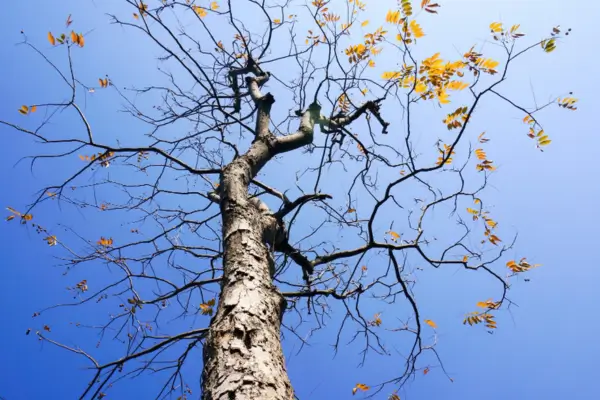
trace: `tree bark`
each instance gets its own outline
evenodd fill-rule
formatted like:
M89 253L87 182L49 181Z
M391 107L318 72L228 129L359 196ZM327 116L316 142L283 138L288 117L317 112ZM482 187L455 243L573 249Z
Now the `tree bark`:
M224 266L221 294L216 315L212 321L204 348L203 400L244 400L273 399L290 400L294 398L292 387L287 374L280 339L280 325L286 302L272 281L274 263L265 235L274 219L257 208L248 198L248 185L252 173L247 154L226 167L222 177L221 204L223 224Z
M256 70L257 77L247 77L246 80L257 109L255 140L245 154L235 159L222 170L219 197L223 226L223 274L221 292L216 314L211 323L204 347L204 368L202 376L203 400L293 400L294 392L288 377L280 340L280 328L286 301L273 283L274 265L272 251L282 239L281 221L257 199L250 201L248 189L251 181L266 163L276 155L297 149L313 142L314 127L320 116L320 105L313 104L302 114L298 131L289 135L277 137L269 131L271 105L276 101L270 93L262 95L259 87L268 80L269 75Z

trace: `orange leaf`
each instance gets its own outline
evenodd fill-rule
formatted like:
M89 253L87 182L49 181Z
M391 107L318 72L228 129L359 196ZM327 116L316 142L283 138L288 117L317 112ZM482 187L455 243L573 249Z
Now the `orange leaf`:
M70 35L72 43L77 43L78 41L78 35L73 31L72 30Z
M428 325L434 329L438 328L437 327L437 324L433 321L428 319L425 319L424 322Z
M53 246L57 245L58 242L56 236L52 235L45 238L44 239L47 243L49 246Z
M48 40L53 47L56 43L56 41L54 37L51 32L48 32L48 36L47 34Z
M361 383L357 383L355 387L354 387L352 391L353 395L359 390L363 391L367 391L369 390L369 386L366 385Z
M427 375L430 371L429 367L427 367L423 370L423 374L426 375Z

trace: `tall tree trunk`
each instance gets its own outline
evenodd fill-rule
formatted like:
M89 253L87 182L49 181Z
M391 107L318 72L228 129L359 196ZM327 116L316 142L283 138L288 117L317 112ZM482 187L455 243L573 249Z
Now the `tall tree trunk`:
M281 223L259 199L249 199L249 185L261 169L276 155L291 151L312 143L315 125L320 116L320 106L314 102L302 114L298 131L289 135L277 137L269 130L271 105L276 101L270 93L263 95L259 89L269 78L269 74L261 71L250 59L248 68L231 73L235 76L241 73L253 72L255 76L247 76L246 81L252 98L257 106L255 139L246 153L232 161L222 170L219 197L223 226L223 274L220 297L216 314L211 323L204 347L204 367L202 379L203 400L293 400L294 394L286 369L280 338L280 328L286 300L273 283L274 263L271 251L282 238Z
M252 175L252 154L257 150L268 151L263 144L256 143L247 154L236 160L224 170L221 180L221 205L223 225L224 267L221 293L216 315L212 321L204 348L203 400L258 400L262 399L293 400L293 390L287 375L280 339L280 325L286 302L272 281L273 259L265 239L273 218L260 210L254 202L248 200L248 185Z

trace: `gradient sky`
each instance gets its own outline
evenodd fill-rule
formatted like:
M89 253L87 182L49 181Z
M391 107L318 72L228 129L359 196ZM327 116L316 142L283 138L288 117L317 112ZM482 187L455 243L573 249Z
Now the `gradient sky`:
M557 24L574 31L551 55L538 51L514 67L513 76L502 89L518 94L525 105L570 91L581 101L575 114L554 106L543 114L544 126L554 142L541 154L525 136L519 115L491 102L480 109L474 131L486 130L492 141L489 147L499 168L487 190L495 218L520 236L511 256L525 256L544 265L530 273L531 282L520 282L511 292L511 299L519 306L498 314L499 330L493 335L461 325L463 313L485 294L476 280L454 270L424 271L416 294L427 316L438 323L438 349L453 384L437 368L409 383L400 393L402 399L480 400L520 399L595 399L600 389L596 362L600 357L600 346L594 336L600 327L594 306L600 302L597 236L600 214L593 204L600 198L600 183L596 170L597 149L600 145L593 113L598 109L597 82L592 66L597 62L597 21L600 3L591 1L539 1L443 0L439 16L423 18L422 25L428 36L423 52L430 54L439 49L453 56L486 39L490 22L518 23L533 41ZM0 399L75 399L89 376L82 359L36 340L35 335L25 336L26 328L39 329L41 323L50 323L57 336L69 330L69 321L90 317L78 311L55 313L50 321L31 320L34 311L69 298L63 289L74 282L63 279L52 248L45 246L36 233L14 223L0 223L0 245L3 253L0 299L5 309L0 315ZM118 82L138 82L155 78L155 50L120 28L108 24L107 10L119 9L120 0L66 0L54 1L9 1L3 7L0 31L3 64L0 85L0 120L16 120L19 105L48 101L59 88L53 76L32 52L19 45L21 29L44 50L50 50L45 38L47 30L60 31L68 14L72 14L75 28L86 32L87 45L77 67L84 80L93 81L106 73ZM350 348L333 358L330 336L323 332L299 356L292 345L285 348L291 379L301 400L351 398L351 388L358 382L372 383L402 363L398 357L374 357L358 369L356 351ZM24 209L39 188L67 168L68 162L50 163L31 172L27 163L14 164L22 157L36 152L28 137L0 126L6 145L0 148L0 205ZM112 137L124 137L139 128L121 115L105 115L93 98L87 106L94 129ZM44 221L74 226L94 238L106 223L100 216L80 216L80 211L49 209ZM150 398L157 384L152 376L123 383L106 398ZM397 2L369 0L373 23ZM76 344L93 347L94 341ZM426 123L415 129L427 130Z

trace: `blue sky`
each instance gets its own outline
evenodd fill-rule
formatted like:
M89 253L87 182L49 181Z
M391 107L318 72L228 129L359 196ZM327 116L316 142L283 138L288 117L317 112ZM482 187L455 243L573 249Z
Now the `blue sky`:
M597 284L600 274L596 261L596 233L600 215L595 208L600 191L595 169L598 140L593 113L597 107L593 69L596 44L595 17L600 14L600 5L595 2L570 1L443 1L439 16L424 16L420 22L427 35L417 51L421 58L439 50L449 59L488 39L489 22L520 23L529 40L536 40L557 24L574 31L551 55L536 51L516 64L502 90L527 106L570 91L582 100L575 114L552 106L543 113L544 126L554 142L541 154L526 137L520 115L496 101L483 104L472 126L474 138L484 129L491 140L487 147L499 169L492 179L485 195L507 238L518 232L518 243L508 256L515 258L525 256L544 265L530 273L531 281L515 284L510 297L519 306L498 314L499 329L494 335L461 325L463 314L472 309L475 302L490 297L493 286L484 278L453 269L421 271L415 292L422 312L437 323L437 348L454 383L450 382L432 361L432 372L409 383L400 393L402 399L531 399L593 399L600 388L595 367L600 351L593 336L600 327L593 308L600 300ZM52 326L52 335L94 351L96 340L93 335L78 335L69 322L98 320L86 310L67 309L32 321L31 315L43 307L72 298L64 288L82 279L102 281L103 273L98 270L77 272L64 278L56 249L47 247L36 232L13 223L0 223L3 277L0 281L2 339L0 346L0 393L6 400L48 398L68 399L77 397L89 375L82 359L25 335L27 328L38 329L46 323ZM62 98L65 89L32 52L18 44L21 30L36 44L60 60L56 49L49 49L45 32L63 30L65 17L71 13L75 29L86 32L86 47L77 54L77 70L82 80L90 83L107 73L115 82L142 85L162 79L155 69L156 49L129 31L108 24L107 11L123 11L121 1L64 1L58 2L11 2L4 6L4 22L0 28L5 63L0 81L0 119L22 121L16 110L23 104L40 103ZM292 381L301 399L351 398L351 389L357 382L372 383L389 376L401 366L402 358L370 356L364 368L358 368L357 348L350 346L334 358L331 345L334 335L329 328L313 336L310 346L297 355L297 342L283 342ZM0 147L0 177L5 185L0 195L0 205L23 209L42 186L73 169L73 160L41 164L31 172L27 163L16 164L21 157L41 151L24 135L0 126L0 133L8 145ZM107 91L88 96L85 109L96 134L108 141L143 141L144 127L113 111L119 104L119 98ZM67 226L93 239L121 225L92 210L79 210L50 203L34 213L38 222L61 234ZM123 381L107 398L152 398L158 379L148 376L135 381ZM433 106L419 108L415 131L420 144L432 139L429 113L440 113ZM397 2L370 0L369 15L373 25ZM75 129L72 114L59 115L48 132L64 132ZM264 173L278 172L275 184L285 184L295 171L281 168L280 160ZM333 169L325 180L334 192L341 172ZM404 315L400 306L383 314L384 323ZM109 344L101 357L119 356ZM403 342L391 340L388 346L401 352ZM298 153L286 161L291 164L304 160ZM382 55L381 64L394 64L394 60ZM277 106L287 110L286 99L278 99ZM189 368L201 365L200 352ZM441 227L437 235L449 234L451 228ZM432 221L443 220L447 215L440 211ZM493 45L487 44L481 49L494 53ZM378 306L372 302L367 307L375 312Z

